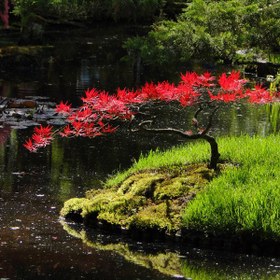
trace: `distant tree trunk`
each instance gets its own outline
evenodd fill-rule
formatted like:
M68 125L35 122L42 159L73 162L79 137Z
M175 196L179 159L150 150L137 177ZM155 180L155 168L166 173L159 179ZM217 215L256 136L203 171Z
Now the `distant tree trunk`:
M0 17L3 23L4 27L4 29L8 29L9 27L9 1L7 0L1 0L2 2L0 8L1 6L0 11Z

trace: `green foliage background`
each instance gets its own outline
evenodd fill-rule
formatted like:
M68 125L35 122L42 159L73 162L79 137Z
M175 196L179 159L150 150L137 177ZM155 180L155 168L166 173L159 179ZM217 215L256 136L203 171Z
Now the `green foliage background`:
M176 20L162 20L154 24L152 29L145 38L136 38L128 40L125 45L130 54L139 55L146 64L150 64L155 62L162 64L180 60L184 62L197 58L204 60L229 62L233 62L245 57L252 60L262 57L265 53L274 52L279 52L280 48L280 1L238 0L219 1L199 0L193 0L188 2L186 7Z
M26 13L35 13L41 16L51 17L55 17L78 20L89 20L93 21L100 20L107 20L135 22L146 21L151 22L165 11L170 14L174 13L176 7L181 5L185 1L179 0L180 1L168 0L52 0L48 1L38 0L13 0L15 14L21 16L25 16Z
M195 0L190 1L178 0L52 0L48 1L38 0L13 0L14 9L13 13L21 18L21 24L23 28L28 26L34 19L34 15L46 18L53 18L61 20L73 20L93 23L99 21L127 22L142 25L153 23L150 31L147 36L131 38L124 45L128 52L129 56L134 62L140 59L142 63L150 65L155 64L162 65L180 61L185 62L195 59L204 60L208 62L219 62L254 61L265 58L268 53L280 52L280 2L276 0L229 0L225 1Z

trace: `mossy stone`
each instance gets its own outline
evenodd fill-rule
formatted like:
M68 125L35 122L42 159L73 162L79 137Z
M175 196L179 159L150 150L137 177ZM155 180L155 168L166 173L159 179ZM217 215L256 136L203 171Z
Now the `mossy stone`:
M163 229L169 231L174 230L178 230L180 226L180 221L174 221L170 215L170 210L168 204L170 203L169 201L165 201L158 204L153 204L141 209L135 216L133 221L132 224L138 228L142 229L149 228Z
M121 184L121 185L117 192L121 195L122 194L130 193L133 195L138 195L151 196L151 195L158 184L159 185L165 178L165 176L161 174L149 173L140 173L131 176Z
M176 166L154 170L147 170L133 174L123 181L119 187L106 188L97 190L91 190L86 193L86 198L80 198L72 199L66 202L60 214L67 217L67 213L75 212L80 214L83 218L94 217L100 221L119 226L128 229L134 228L145 229L154 229L170 233L178 231L182 227L181 220L181 212L189 201L195 197L195 194L203 188L216 173L208 169L206 165L200 164L195 165L181 166Z

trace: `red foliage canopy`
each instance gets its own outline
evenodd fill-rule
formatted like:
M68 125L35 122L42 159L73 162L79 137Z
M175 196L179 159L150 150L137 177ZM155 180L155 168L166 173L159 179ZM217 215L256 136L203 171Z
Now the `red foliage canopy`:
M278 100L279 93L271 93L260 85L250 88L247 87L247 80L241 78L239 72L233 72L228 75L224 73L217 78L213 76L208 72L201 75L193 72L187 72L181 75L181 82L177 85L168 82L152 83L148 83L136 90L118 89L116 93L111 95L106 92L95 89L87 90L81 99L83 103L79 108L71 108L70 104L62 102L56 106L57 113L64 115L67 123L62 129L54 131L51 126L44 127L42 126L34 128L34 134L25 142L24 146L31 152L35 152L40 148L50 144L55 135L57 134L63 137L73 137L78 136L94 138L95 137L114 132L119 128L110 124L115 119L129 121L140 111L140 105L157 101L166 102L178 102L182 107L198 105L205 101L207 104L235 102L241 100L245 100L251 103L268 103Z

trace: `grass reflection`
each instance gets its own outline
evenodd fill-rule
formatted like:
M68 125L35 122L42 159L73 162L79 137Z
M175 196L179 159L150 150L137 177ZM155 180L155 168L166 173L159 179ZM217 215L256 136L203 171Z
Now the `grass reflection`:
M269 260L264 258L245 255L227 255L222 252L203 251L192 249L188 251L184 250L180 246L172 249L169 243L168 249L160 244L152 244L141 242L132 241L112 234L111 236L105 235L98 231L93 232L78 225L68 224L63 220L61 223L68 234L77 238L81 239L84 244L98 251L111 251L120 255L127 261L146 268L159 271L161 273L176 278L200 280L232 280L236 279L249 280L265 280L280 279L280 275L279 264L280 260L274 259Z

